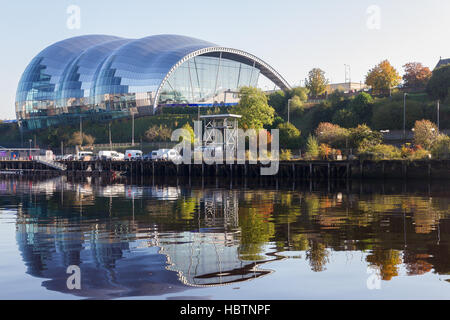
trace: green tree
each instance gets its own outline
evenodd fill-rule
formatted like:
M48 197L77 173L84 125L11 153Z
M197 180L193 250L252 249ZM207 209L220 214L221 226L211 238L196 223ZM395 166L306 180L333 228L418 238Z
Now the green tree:
M376 131L372 131L367 125L363 124L364 125L359 125L355 128L350 129L349 140L352 146L356 148L366 148L370 146L379 145L382 141L382 134Z
M242 117L239 121L240 126L245 129L262 129L264 125L271 125L274 120L274 115L275 111L272 107L268 105L268 101L266 96L260 89L251 87L242 87L240 90L240 101L238 105L232 108L231 112L241 115Z
M279 133L279 135L280 147L284 148L288 148L292 149L298 147L300 141L299 141L301 134L301 133L293 124L289 123L283 123L278 125Z
M377 65L368 72L365 83L370 86L371 86L374 91L385 93L389 92L391 88L397 86L400 82L401 78L395 68L390 64L388 60L384 60Z
M448 64L438 68L434 70L430 79L427 85L427 93L434 99L439 99L443 101L450 96L450 64Z
M300 97L299 97L296 95L294 95L291 99L289 107L290 107L290 113L298 116L302 114L303 114L304 111L303 102Z
M370 121L372 115L372 111L373 99L371 95L367 93L363 92L360 92L354 99L350 101L349 107L352 112L357 118L358 124L367 123Z
M180 137L179 143L185 139L189 141L190 141L191 144L194 144L195 138L195 134L193 129L189 123L185 123L181 128L186 130L189 133L185 136Z
M307 139L306 148L306 156L309 158L317 158L319 155L319 144L317 138L311 135L309 135Z
M319 68L314 68L309 72L308 77L305 81L305 85L306 87L309 91L312 96L316 97L320 95L325 92L326 86L328 84L328 80L325 77L325 72Z
M332 120L332 122L345 128L349 128L357 126L359 121L358 117L354 114L352 110L348 109L340 109L334 113Z
M277 90L279 91L272 92L268 97L268 104L273 107L278 114L280 114L284 113L284 110L286 106L287 100L287 98L285 92L281 90Z
M296 96L300 99L301 102L306 102L308 99L308 89L305 87L296 87L292 89L290 93L292 98Z

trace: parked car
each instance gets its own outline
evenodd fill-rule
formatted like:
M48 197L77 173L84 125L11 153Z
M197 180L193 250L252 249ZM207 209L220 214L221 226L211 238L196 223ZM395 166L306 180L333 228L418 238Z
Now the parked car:
M112 156L111 160L118 161L123 161L125 158L125 154L118 152L114 152L112 155Z
M149 153L144 155L143 155L142 159L145 160L151 160L152 158L152 152Z
M74 160L75 156L74 154L65 154L67 155L63 155L61 159L61 160L65 161L69 161Z
M153 150L151 153L151 160L155 161L162 160L162 155L164 151L165 150L169 150L167 149L159 149L157 150Z
M125 153L125 160L135 160L142 159L143 155L143 152L140 150L126 150Z

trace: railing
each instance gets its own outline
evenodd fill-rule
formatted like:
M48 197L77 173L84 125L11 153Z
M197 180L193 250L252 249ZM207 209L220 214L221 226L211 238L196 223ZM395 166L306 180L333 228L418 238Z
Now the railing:
M39 163L40 163L53 168L61 171L65 171L67 170L67 166L65 165L52 160L40 158L36 158L35 160Z

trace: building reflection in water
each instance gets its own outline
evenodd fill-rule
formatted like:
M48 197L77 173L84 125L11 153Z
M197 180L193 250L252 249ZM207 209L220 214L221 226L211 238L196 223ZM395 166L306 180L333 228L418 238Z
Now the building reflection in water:
M450 274L450 195L445 185L436 184L432 187L421 184L407 193L405 185L371 183L367 185L358 184L329 192L331 186L311 192L311 184L297 189L277 189L279 185L253 189L206 187L188 187L181 184L167 184L137 185L93 179L71 182L64 178L41 181L12 178L0 179L0 208L17 209L16 229L18 246L29 274L43 279L43 286L51 290L98 298L160 295L182 291L192 287L219 286L255 279L272 273L267 263L280 259L297 259L308 265L311 272L324 272L333 261L333 255L340 252L362 252L362 266L376 269L380 279L388 281L400 275L415 276L432 273L442 275ZM69 291L66 286L66 268L70 265L79 265L82 273L82 291Z
M238 192L231 190L201 190L183 191L178 187L153 186L149 187L128 186L124 184L104 185L95 184L88 180L82 183L70 183L64 177L45 181L8 180L0 182L0 194L13 196L2 200L14 202L18 208L16 232L17 243L28 274L44 279L42 285L47 289L86 297L105 298L128 296L150 296L182 291L189 287L224 285L257 278L272 272L258 268L262 263L281 258L268 255L265 261L242 260L239 253L238 202ZM69 265L78 265L81 270L81 290L69 290L66 285L67 275L66 270ZM181 212L178 221L174 221L176 212Z

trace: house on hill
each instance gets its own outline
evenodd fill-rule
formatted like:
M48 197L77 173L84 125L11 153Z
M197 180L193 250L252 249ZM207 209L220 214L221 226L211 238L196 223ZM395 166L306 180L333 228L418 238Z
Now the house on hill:
M435 68L436 69L440 67L445 65L450 64L450 58L446 59L442 59L442 57L440 57L440 59L438 63Z

